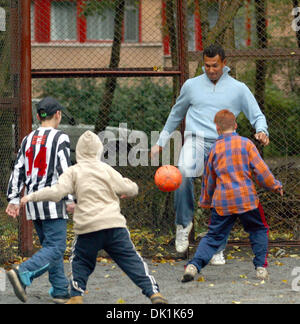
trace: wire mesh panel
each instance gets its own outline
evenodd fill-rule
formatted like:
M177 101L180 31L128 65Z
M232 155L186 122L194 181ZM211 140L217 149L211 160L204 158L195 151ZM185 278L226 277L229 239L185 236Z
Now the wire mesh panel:
M10 219L6 216L5 211L7 205L6 194L7 186L12 166L15 159L18 147L19 135L19 115L18 111L19 79L20 67L18 53L20 43L18 27L18 15L19 9L16 1L1 1L0 2L0 99L0 158L0 252L0 263L10 257L18 247L18 221Z
M162 193L154 186L153 176L157 166L150 163L149 150L166 121L184 80L203 73L202 49L213 43L221 44L225 49L232 76L243 82L250 88L266 117L270 135L270 144L265 147L257 146L276 177L283 182L285 193L283 198L258 188L259 195L270 227L270 239L299 240L300 180L300 162L299 158L300 142L299 124L300 118L300 81L299 76L300 48L299 1L269 0L188 0L31 0L31 31L32 71L33 81L32 94L34 104L47 95L55 96L67 109L60 127L71 137L72 160L75 164L75 146L79 136L88 129L103 135L106 131L110 136L103 139L106 151L104 157L124 175L137 182L140 188L139 196L133 200L122 200L122 210L132 229L148 228L161 233L174 232L173 194ZM19 63L21 59L17 57L19 42L15 35L19 33L14 22L18 1L4 1L0 2L0 95L1 141L0 145L1 173L0 182L1 190L0 203L1 217L0 237L10 223L4 215L6 203L5 195L9 174L19 143L18 111ZM208 214L199 209L195 200L195 234L207 230ZM241 114L238 119L238 133L253 140L254 131L246 117ZM195 181L196 199L200 193L201 177ZM232 237L241 239L244 234L238 227ZM1 29L3 25L2 11L6 11L5 31ZM176 163L176 155L171 149L171 163ZM33 117L37 112L33 104ZM32 127L38 127L36 119Z
M231 69L231 75L243 82L249 87L266 117L269 128L270 138L270 144L262 148L259 143L255 143L277 179L281 180L286 194L282 198L261 189L257 189L270 227L270 239L288 239L299 240L299 179L300 175L299 152L300 91L299 64L299 48L300 42L298 9L297 2L263 0L257 1L252 0L242 1L235 1L191 1L188 14L193 20L189 32L190 64L190 74L194 76L202 73L203 59L198 50L212 43L218 43L225 48L227 56L227 64ZM242 135L254 140L254 131L244 115L240 115L238 121L238 132ZM202 212L198 210L201 219Z
M32 64L34 80L33 97L37 99L50 94L57 97L68 109L70 117L65 117L66 131L70 135L73 148L79 135L86 129L91 129L98 133L108 129L113 132L121 125L129 130L143 131L146 135L149 149L151 142L151 131L161 131L180 88L178 77L154 78L138 78L138 73L170 71L179 71L184 63L182 46L188 50L189 67L185 76L193 77L203 73L202 50L212 43L222 44L227 55L227 64L231 69L231 75L243 82L251 89L267 119L270 135L270 144L263 148L257 144L263 156L277 178L283 182L286 195L282 198L258 189L271 230L271 238L299 239L296 227L299 220L299 152L299 34L297 12L294 7L297 2L262 0L207 1L194 0L181 2L182 7L178 8L176 0L121 0L109 1L105 0L75 1L33 0L31 6ZM171 229L174 221L173 194L161 194L152 186L155 167L140 165L127 167L117 164L116 168L138 182L141 188L139 197L133 201L121 203L132 226L154 226L163 229L167 223ZM240 114L238 121L240 134L254 140L254 132L246 117ZM205 230L209 216L196 208L196 232ZM86 79L82 78L57 80L50 77L83 76L91 76L98 71L103 71L103 78ZM182 13L184 17L182 34L177 33L180 29L178 12ZM196 198L200 193L200 178L196 182ZM38 79L40 70L48 79ZM133 78L128 77L129 72L136 72ZM128 78L117 78L124 75L125 70Z
M139 227L146 226L165 229L167 224L173 223L172 205L166 204L171 198L157 189L154 184L153 178L157 165L152 167L149 152L151 147L157 140L158 133L168 116L173 98L172 78L118 78L112 103L107 112L107 121L98 133L104 144L104 160L115 168L125 176L137 182L140 188L140 194L135 200L122 200L122 211L128 218L129 224ZM86 130L95 130L99 117L99 112L106 85L106 80L102 78L68 78L58 80L40 79L36 90L43 96L55 96L60 98L60 102L66 107L68 116L65 115L59 128L65 131L70 136L71 146L71 157L72 163L76 163L75 154L75 149L78 138ZM165 226L160 226L161 222ZM39 126L35 123L34 127Z
M32 22L32 45L33 69L56 68L54 69L107 68L150 67L163 65L163 57L161 53L161 1L152 0L144 1L129 0L77 1L62 1L38 0L32 2L31 10Z

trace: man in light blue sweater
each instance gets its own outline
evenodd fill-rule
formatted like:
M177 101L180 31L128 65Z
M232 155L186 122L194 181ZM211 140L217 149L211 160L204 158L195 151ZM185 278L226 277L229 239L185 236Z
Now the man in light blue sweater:
M175 193L175 200L174 204L176 215L176 250L181 253L185 252L189 246L188 237L193 225L194 205L194 180L196 176L202 175L205 159L218 136L214 122L213 122L215 114L222 109L228 109L237 117L242 111L256 131L255 138L266 146L269 142L266 119L259 107L255 98L247 86L243 83L236 80L229 75L230 68L226 66L226 59L224 49L217 45L211 45L203 51L204 65L204 74L187 80L183 85L179 96L169 115L169 116L157 143L151 150L151 155L154 156L159 153L169 140L172 134L183 120L185 117L185 126L184 143L179 157L178 166L183 176L183 180L179 189ZM218 264L225 264L222 251L226 247L223 247L211 262Z

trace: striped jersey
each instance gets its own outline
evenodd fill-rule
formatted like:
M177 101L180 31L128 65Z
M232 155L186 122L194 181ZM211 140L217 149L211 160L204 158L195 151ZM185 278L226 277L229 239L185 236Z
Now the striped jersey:
M25 194L29 194L45 187L50 186L56 183L60 175L71 165L70 158L70 143L68 135L59 130L49 127L39 127L37 130L33 131L23 139L8 185L7 196L8 202L14 204L19 204L21 192L25 184ZM57 203L49 201L35 202L28 202L26 205L27 220L42 220L62 218L67 219L66 207L64 200L68 199L72 200L72 195Z
M212 147L206 164L203 176L200 203L201 207L206 208L215 208L219 215L224 216L234 214L240 214L258 208L259 204L259 200L252 178L253 175L258 184L268 190L276 192L282 187L281 181L276 180L267 165L261 157L256 147L249 139L240 136L234 132L232 133L224 134L220 136Z

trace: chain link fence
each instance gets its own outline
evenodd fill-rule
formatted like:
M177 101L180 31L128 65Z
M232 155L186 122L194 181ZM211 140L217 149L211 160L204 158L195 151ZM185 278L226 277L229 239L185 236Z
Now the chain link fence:
M127 143L127 157L139 143L134 136L136 130L146 133L147 145L139 148L136 158L148 157L150 147L155 141L152 131L161 132L184 79L202 74L202 49L212 43L219 43L226 49L227 64L231 69L231 74L239 80L246 83L255 96L267 119L270 135L270 145L260 149L275 176L284 183L285 195L283 199L259 189L259 193L270 227L270 239L299 241L300 191L299 187L300 149L300 81L299 77L300 45L298 6L298 1L268 0L234 0L230 1L198 0L181 1L177 0L71 0L67 1L33 0L31 6L32 77L33 117L36 113L35 103L44 96L53 95L67 108L61 127L71 137L72 159L75 163L74 150L78 137L88 128L98 133L108 129L113 135L112 148L117 147L116 169L138 183L141 191L136 199L122 201L122 210L132 230L150 229L157 234L174 234L174 223L173 194L160 193L154 184L153 177L157 166L152 166L149 159L147 165L126 165L119 163L121 159L122 142ZM195 235L206 230L209 216L200 209L195 210ZM253 139L253 130L245 116L241 115L238 120L240 134ZM2 166L1 189L1 216L5 207L5 193L9 172ZM1 159L9 166L12 162L11 153L1 148ZM2 58L10 41L8 37L4 43L1 38L0 49ZM242 239L244 234L237 228L232 237ZM195 188L198 199L201 179L197 179ZM1 79L5 76L5 64L1 59ZM1 104L1 118L8 114ZM38 126L34 121L33 128ZM175 163L173 156L170 162ZM130 133L132 140L129 144Z
M19 125L20 115L18 109L20 62L19 54L20 39L19 26L18 22L19 8L15 1L1 0L0 3L0 126L0 184L0 264L12 256L18 247L18 234L19 222L11 219L5 214L5 209L7 204L6 195L7 186L12 166L18 149L20 133Z

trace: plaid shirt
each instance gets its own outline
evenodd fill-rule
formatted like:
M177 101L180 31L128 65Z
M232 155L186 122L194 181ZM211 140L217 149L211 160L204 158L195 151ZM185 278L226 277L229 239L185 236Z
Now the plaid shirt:
M202 183L202 190L200 200L201 207L206 208L215 208L218 214L223 216L243 213L258 208L259 201L252 178L252 173L259 185L269 190L276 191L282 187L281 181L276 180L266 164L261 157L256 147L249 139L240 136L234 132L232 133L224 134L220 136L212 147L204 171Z

